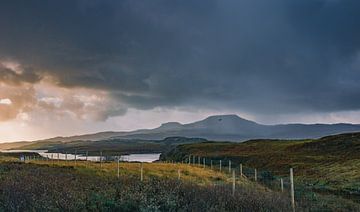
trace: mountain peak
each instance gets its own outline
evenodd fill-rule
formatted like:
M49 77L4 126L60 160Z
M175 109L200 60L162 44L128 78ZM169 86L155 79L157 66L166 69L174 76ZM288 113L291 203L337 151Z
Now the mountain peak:
M166 123L161 124L160 128L163 129L170 129L177 128L182 126L183 125L178 122L168 122Z
M214 115L200 121L185 125L187 128L192 129L200 129L207 132L207 133L226 134L232 135L236 134L240 132L249 132L256 128L257 129L260 125L252 121L247 120L233 114L228 114L230 115Z
M255 122L242 118L235 114L227 114L223 115L216 115L210 116L204 120L213 121L220 121L218 122L225 121L233 121L231 122L235 121L240 122L238 121L246 122L250 122L255 123Z

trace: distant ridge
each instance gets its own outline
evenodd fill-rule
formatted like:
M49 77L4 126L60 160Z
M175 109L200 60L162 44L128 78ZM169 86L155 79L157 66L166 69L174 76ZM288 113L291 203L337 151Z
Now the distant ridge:
M233 114L228 115L218 115L210 116L202 120L187 124L181 124L177 122L170 122L162 124L160 127L153 129L144 129L127 132L105 132L67 137L57 137L44 140L42 141L59 141L66 142L78 140L87 141L94 141L108 139L156 139L160 140L169 137L194 137L217 141L244 141L250 139L259 139L263 138L272 139L296 139L319 138L325 136L343 133L356 132L360 132L360 125L354 124L338 123L340 124L290 124L268 125L260 124L250 120L245 119Z

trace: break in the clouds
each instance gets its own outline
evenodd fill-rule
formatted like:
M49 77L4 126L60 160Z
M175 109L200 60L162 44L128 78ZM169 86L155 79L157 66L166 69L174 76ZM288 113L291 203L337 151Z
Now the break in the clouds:
M21 114L44 110L56 114L99 120L126 114L127 109L148 110L159 107L170 108L178 107L212 109L219 111L242 111L248 114L268 114L315 113L320 114L360 110L360 2L356 0L211 0L206 1L162 0L116 0L82 1L4 0L0 5L0 121L15 119Z

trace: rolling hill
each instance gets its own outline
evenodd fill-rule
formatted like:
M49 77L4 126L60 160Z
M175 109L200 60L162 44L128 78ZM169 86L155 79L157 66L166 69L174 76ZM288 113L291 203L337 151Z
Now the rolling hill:
M169 152L161 156L161 160L170 160L179 161L186 160L189 155L193 155L207 158L208 163L212 159L216 165L220 159L223 160L223 164L227 165L227 160L231 160L234 167L239 167L240 163L249 168L257 168L260 174L267 171L279 176L287 176L291 166L295 171L296 185L298 189L304 188L309 189L318 193L335 195L339 198L350 199L360 205L360 173L358 168L360 164L360 133L348 133L343 134L328 136L318 139L294 140L272 140L266 139L252 140L241 143L223 142L207 142L195 144L180 145Z
M130 139L115 139L95 141L73 141L69 142L49 141L32 142L17 148L17 149L32 150L47 150L50 152L73 153L76 151L83 154L87 151L89 155L99 155L99 151L101 151L105 154L109 156L113 155L114 156L121 154L128 154L151 153L163 153L172 149L177 145L193 143L206 142L206 139L198 138L172 137L169 137L162 140L152 140Z

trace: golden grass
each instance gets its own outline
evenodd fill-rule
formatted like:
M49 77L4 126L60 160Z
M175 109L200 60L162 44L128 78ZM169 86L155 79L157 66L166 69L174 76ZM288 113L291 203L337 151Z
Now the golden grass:
M231 176L226 172L220 172L215 170L211 170L210 167L203 168L202 166L191 165L178 163L177 164L167 163L143 163L143 175L145 180L154 177L158 177L178 179L178 172L180 169L180 174L181 180L192 182L201 185L206 185L222 183L231 183ZM117 162L103 162L100 167L100 162L80 161L76 161L39 160L34 161L29 162L41 165L66 166L71 166L82 171L87 172L92 172L95 174L110 176L117 176ZM140 171L141 163L120 162L120 176L129 175L136 175L140 177ZM238 184L245 184L250 185L252 183L242 178L238 178L237 181Z

